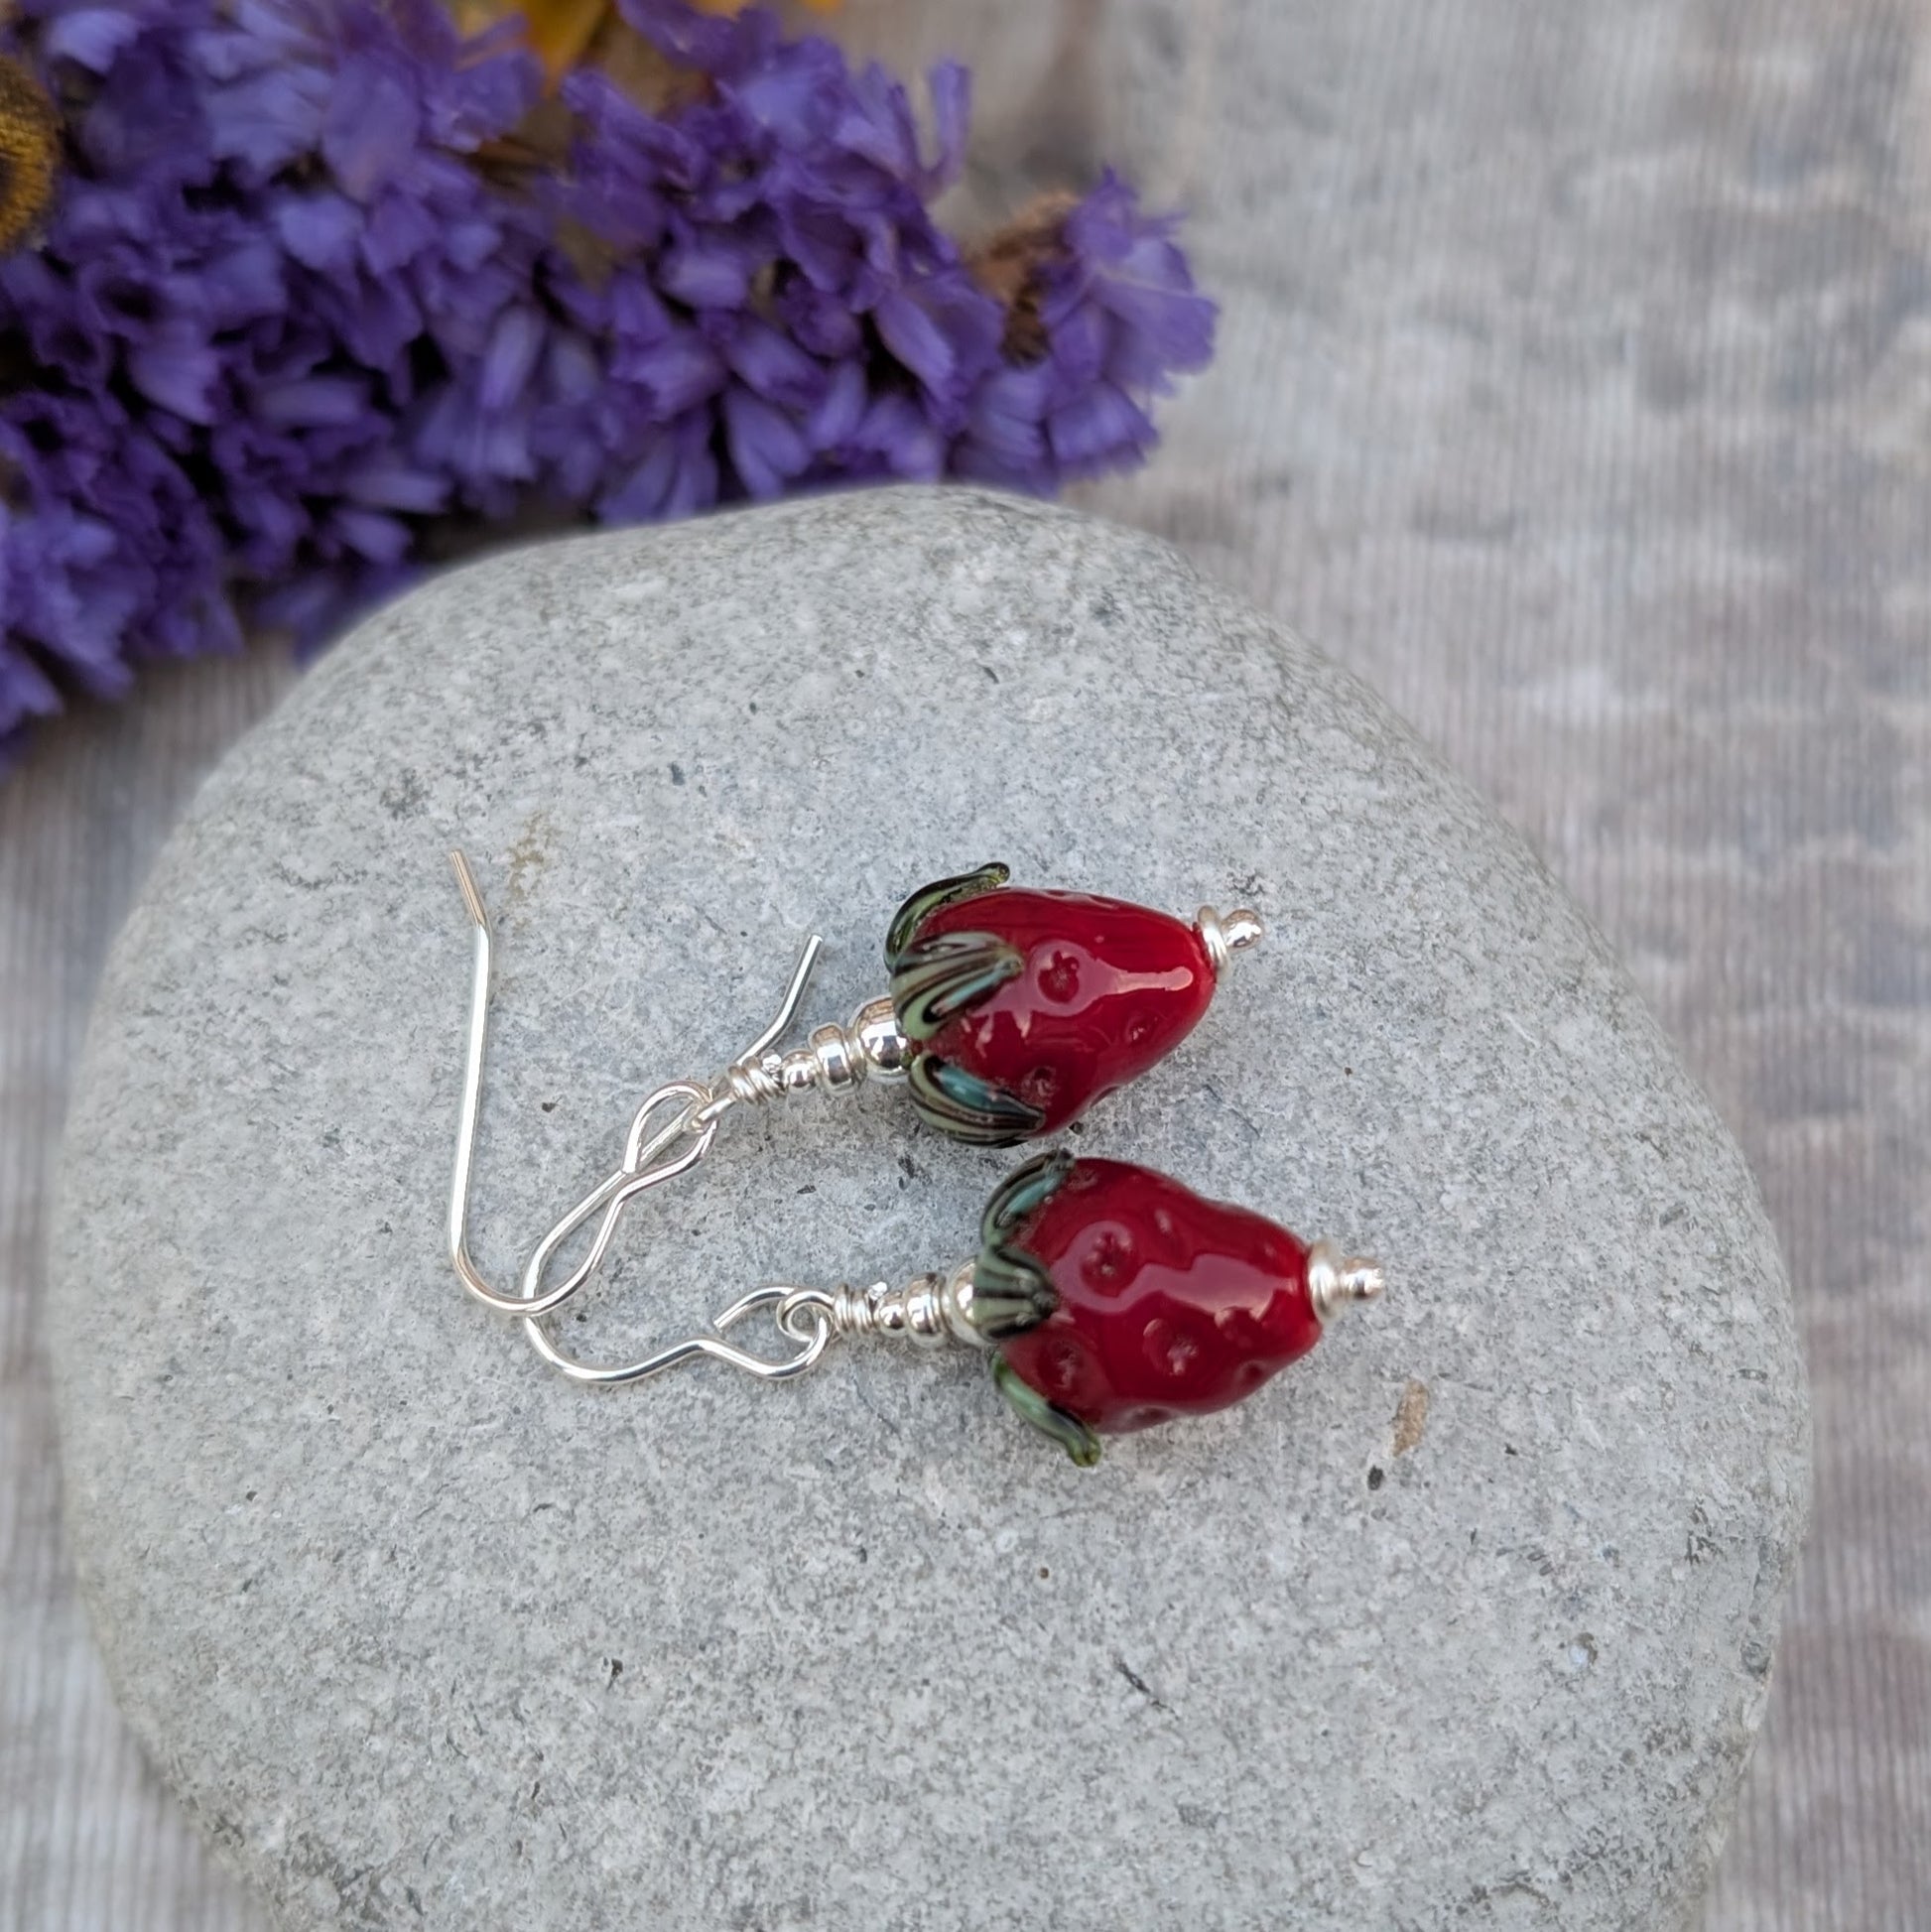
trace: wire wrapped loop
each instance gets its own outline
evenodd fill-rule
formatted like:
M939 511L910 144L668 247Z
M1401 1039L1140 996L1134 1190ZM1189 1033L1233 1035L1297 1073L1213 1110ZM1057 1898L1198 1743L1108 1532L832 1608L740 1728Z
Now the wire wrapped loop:
M708 1151L722 1116L734 1105L760 1105L815 1086L831 1093L852 1090L866 1079L902 1078L911 1052L889 996L862 1005L847 1026L821 1025L803 1048L779 1053L775 1045L792 1025L823 944L816 935L804 947L776 1015L748 1048L713 1081L673 1080L651 1094L633 1115L618 1167L546 1230L523 1269L514 1293L495 1290L476 1268L467 1247L468 1203L477 1132L493 947L488 917L473 872L460 851L451 857L474 935L470 1010L448 1231L450 1257L466 1291L490 1310L516 1318L537 1354L574 1381L606 1386L638 1381L704 1355L764 1380L783 1380L809 1371L838 1334L904 1333L919 1341L944 1339L951 1306L937 1277L925 1277L895 1295L885 1289L825 1291L785 1285L760 1286L727 1305L706 1330L625 1363L595 1364L571 1355L549 1332L544 1322L596 1276L629 1202L696 1167ZM787 1352L771 1356L740 1346L728 1333L753 1314L769 1311ZM567 1242L594 1223L584 1256L557 1280L549 1279Z

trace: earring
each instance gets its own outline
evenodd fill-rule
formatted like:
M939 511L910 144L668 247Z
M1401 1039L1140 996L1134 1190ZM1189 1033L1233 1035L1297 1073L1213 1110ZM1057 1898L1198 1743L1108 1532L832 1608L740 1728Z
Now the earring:
M466 1225L493 950L488 917L472 870L459 850L451 856L474 932L471 1006L449 1223L451 1260L465 1289L487 1308L531 1321L558 1309L595 1273L628 1202L698 1165L731 1107L764 1104L803 1091L848 1092L867 1080L907 1080L915 1109L935 1129L976 1144L1004 1145L1058 1130L1175 1048L1204 1016L1225 964L1264 936L1257 914L1202 909L1193 924L1126 902L1084 894L1010 887L1003 864L939 881L910 896L891 923L885 947L891 990L859 1006L849 1025L820 1025L802 1048L778 1051L804 994L823 942L808 940L776 1016L744 1053L711 1080L675 1080L650 1094L633 1116L618 1167L540 1239L513 1294L490 1287L466 1250ZM560 1279L550 1280L559 1249L592 1221L596 1225L585 1256Z
M1062 1149L1034 1157L998 1187L981 1218L979 1253L947 1273L929 1273L895 1289L882 1282L863 1289L765 1286L739 1298L716 1317L709 1330L620 1367L588 1364L560 1350L539 1319L524 1324L539 1354L576 1381L603 1386L638 1381L705 1354L767 1380L791 1379L815 1366L836 1337L881 1335L932 1348L960 1342L989 1352L994 1381L1013 1410L1087 1469L1099 1462L1102 1437L1229 1407L1310 1351L1339 1312L1382 1293L1382 1271L1371 1259L1343 1256L1330 1241L1305 1244L1288 1230L1244 1209L1205 1200L1170 1178L1131 1164L1075 1158ZM766 1309L795 1353L775 1359L741 1349L724 1336L747 1316Z
M1170 916L1111 898L1009 887L1007 867L991 865L924 887L905 902L891 924L885 946L894 1014L908 1044L904 1052L914 1105L926 1123L961 1140L1000 1146L1059 1131L1106 1094L1134 1080L1174 1049L1204 1016L1227 959L1263 937L1260 919L1245 908L1224 916L1204 907L1191 927Z

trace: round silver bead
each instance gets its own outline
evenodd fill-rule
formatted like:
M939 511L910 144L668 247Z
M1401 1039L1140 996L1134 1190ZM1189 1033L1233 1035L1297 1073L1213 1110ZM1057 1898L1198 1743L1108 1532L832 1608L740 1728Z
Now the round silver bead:
M900 1028L891 996L881 994L858 1007L845 1031L872 1078L890 1081L904 1078L913 1056L913 1044Z
M817 1084L820 1077L820 1060L810 1048L800 1048L785 1053L779 1061L776 1078L785 1093L799 1093L807 1091Z

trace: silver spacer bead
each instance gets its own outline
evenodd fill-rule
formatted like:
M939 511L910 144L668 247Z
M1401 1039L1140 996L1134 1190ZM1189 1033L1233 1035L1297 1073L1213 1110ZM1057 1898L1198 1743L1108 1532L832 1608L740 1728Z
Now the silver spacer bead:
M866 1077L867 1067L858 1042L847 1034L845 1029L833 1022L817 1028L809 1035L808 1046L817 1063L819 1085L829 1093L841 1092L859 1084Z
M1308 1250L1307 1275L1313 1309L1324 1327L1352 1304L1373 1301L1384 1292L1384 1278L1379 1264L1366 1257L1345 1256L1335 1243L1324 1239L1315 1241Z
M972 1326L968 1316L972 1263L961 1263L950 1275L928 1272L897 1288L881 1281L864 1288L841 1286L830 1296L824 1310L834 1331L839 1335L896 1337L928 1350L955 1341L982 1348L989 1346Z
M1259 916L1250 909L1238 908L1223 914L1210 906L1200 908L1195 924L1205 944L1217 975L1223 971L1233 955L1257 946L1265 936L1265 927Z
M782 1053L772 1050L737 1061L712 1083L711 1112L733 1103L753 1105L818 1088L829 1094L848 1093L869 1078L890 1081L903 1078L913 1055L913 1044L899 1028L891 998L885 994L860 1005L847 1027L829 1022L812 1031L807 1045Z

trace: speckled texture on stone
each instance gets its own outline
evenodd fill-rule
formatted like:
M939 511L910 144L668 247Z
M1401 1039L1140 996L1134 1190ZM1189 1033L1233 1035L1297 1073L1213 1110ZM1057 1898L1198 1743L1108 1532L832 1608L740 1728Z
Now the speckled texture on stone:
M1784 1276L1742 1161L1605 948L1513 837L1359 685L1148 539L1044 508L966 494L890 492L518 552L439 581L364 627L220 768L166 853L111 962L71 1118L51 1310L70 1520L83 1587L123 1704L188 1806L295 1927L601 1927L1666 1926L1685 1919L1708 1871L1764 1700L1776 1615L1804 1513L1807 1424ZM493 898L501 946L475 1247L499 1279L563 1203L607 1169L635 1098L664 1077L708 1072L759 1026L805 930L833 939L812 1011L839 1014L878 986L883 924L909 884L996 853L1025 879L1123 892L1174 909L1250 900L1273 925L1182 1054L1094 1114L1078 1142L1378 1250L1392 1294L1240 1410L1119 1442L1085 1475L1008 1417L974 1363L852 1345L804 1383L771 1390L705 1368L604 1397L566 1386L452 1285L441 1238L470 949L444 851L459 837ZM708 1172L636 1210L612 1283L572 1339L604 1352L679 1332L755 1280L901 1277L968 1250L981 1199L1013 1157L959 1149L916 1129L899 1090L728 1122Z

